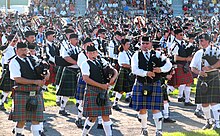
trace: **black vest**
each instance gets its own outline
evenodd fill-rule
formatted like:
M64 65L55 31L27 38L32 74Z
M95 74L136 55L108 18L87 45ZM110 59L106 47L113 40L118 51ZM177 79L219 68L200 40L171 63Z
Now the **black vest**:
M89 77L93 80L99 83L103 84L107 83L106 79L105 79L103 71L102 66L98 66L94 64L94 63L89 60L87 61L90 67L90 76Z
M142 51L138 52L138 68L141 69L145 70L146 71L153 71L153 68L158 67L163 67L161 66L165 65L166 61L162 61L161 58L157 58L156 56L156 52L152 50L151 49L150 55L150 59L148 60L143 56L145 55L141 52ZM137 76L137 80L142 83L146 82L148 83L152 83L157 81L160 80L162 74L155 73L155 77L152 79L148 77L145 77Z
M40 79L37 75L35 71L25 62L20 59L21 58L16 57L15 59L16 59L20 66L21 77L28 79L37 80L39 79L40 81ZM33 66L34 66L32 62L31 61L32 65Z
M183 57L188 57L186 51L186 49L185 45L180 45L177 41L175 46L178 46L179 48L178 52L178 56ZM176 64L180 64L185 65L186 63L186 61L176 61Z
M52 45L54 44L50 45L48 43L49 52L52 57L54 57L59 55L59 52L56 46ZM53 47L52 48L52 46L53 46Z

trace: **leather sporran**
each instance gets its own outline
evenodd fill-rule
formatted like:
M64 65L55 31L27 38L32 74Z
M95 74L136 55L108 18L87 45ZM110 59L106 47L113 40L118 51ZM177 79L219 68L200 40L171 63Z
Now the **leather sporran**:
M202 94L206 94L208 91L208 84L206 82L202 81L200 85L201 92Z
M183 67L183 71L184 73L188 73L190 71L189 66L189 64L187 62Z
M26 105L26 111L36 112L34 111L36 111L38 106L38 102L37 97L31 97L27 100Z
M99 92L99 93L96 98L96 104L99 106L105 106L107 101L107 91L102 91L104 92Z
M143 87L142 92L143 96L150 96L152 94L153 90L148 86L143 85L142 89Z

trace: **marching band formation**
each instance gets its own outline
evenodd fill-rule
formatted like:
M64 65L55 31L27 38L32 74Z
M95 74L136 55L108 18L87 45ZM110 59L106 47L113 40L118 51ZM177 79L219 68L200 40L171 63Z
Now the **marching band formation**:
M72 22L65 24L60 17L46 17L42 20L38 18L25 15L13 15L0 18L0 24L2 59L1 63L2 67L2 76L0 82L0 88L2 92L0 104L0 110L6 111L4 106L10 93L13 100L9 119L18 122L12 132L17 136L23 136L22 132L26 122L32 122L31 130L34 136L44 136L43 124L44 118L43 112L45 109L44 105L43 92L47 90L47 86L50 84L56 88L57 104L61 109L57 112L62 116L68 116L70 115L65 108L69 98L74 96L78 112L76 122L77 128L83 128L82 132L82 136L87 136L98 118L98 125L97 129L104 129L106 136L112 136L113 123L109 117L112 113L111 110L122 111L118 102L124 93L126 93L126 97L125 101L129 103L128 106L138 112L137 118L140 123L141 132L143 136L148 136L147 121L147 111L152 109L153 117L156 128L156 136L162 136L162 123L175 123L176 121L169 116L169 102L168 95L178 87L179 92L178 97L178 102L183 102L184 106L196 106L195 111L195 115L200 118L205 118L207 122L202 129L220 129L219 117L220 105L220 72L219 74L220 60L219 39L220 23L217 15L211 18L195 17L193 18L186 15L182 17L164 18L149 18L145 19L141 16L134 17L122 16L116 19L111 19L104 16L94 15L89 15L84 17L72 18ZM195 101L195 105L190 100L191 87L195 78L197 78ZM109 92L115 96L113 104L109 100ZM82 117L86 118L85 122Z

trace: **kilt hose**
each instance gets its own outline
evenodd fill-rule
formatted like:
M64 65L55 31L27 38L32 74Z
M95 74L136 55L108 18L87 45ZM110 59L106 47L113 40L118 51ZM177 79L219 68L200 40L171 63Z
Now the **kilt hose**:
M209 75L206 77L199 77L197 82L196 91L195 103L199 103L197 104L204 103L220 103L220 82L219 77L220 79L220 73L217 71L213 71L215 72L206 73ZM203 92L205 91L201 89L200 85L202 82L202 81L207 83L208 85L208 90L207 92Z
M86 83L83 79L81 75L78 77L77 85L77 89L76 91L75 98L78 100L83 100L85 90L86 84Z
M124 68L120 68L119 73L119 75L116 82L114 89L114 91L119 92L123 92L121 91L126 92L130 92L132 91L132 87L134 83L130 77L129 76L130 72L131 74L131 70L129 69Z
M152 89L150 90L153 90L152 94L149 96L144 96L142 90L143 92L143 84L136 80L136 82L134 84L133 89L132 100L129 106L135 110L138 111L141 109L159 110L163 110L163 101L164 101L163 97L163 93L161 88L161 84L160 81L155 82L150 84L148 83L149 84L145 84Z
M14 102L14 106L9 115L9 120L18 121L37 121L41 122L44 121L43 111L44 109L44 103L41 91L39 86L29 85L19 85L19 86L15 88L16 89L12 91L14 92L13 98ZM29 93L31 91L35 91L36 93L36 95L31 97L36 97L38 101L38 104L36 112L26 111L26 104L28 99L30 98Z
M48 81L46 81L45 85L47 85L55 83L56 71L55 64L50 64L52 63L48 64L51 66L49 68L50 76Z
M77 79L78 69L76 69L65 67L63 70L60 83L58 89L56 96L57 95L62 96L66 96L70 97L71 96L75 96L76 89L77 85Z
M14 86L14 80L11 80L10 77L10 72L8 68L6 69L4 69L2 74L2 78L0 80L1 85L0 83L0 89L7 92L10 91L12 91L12 87Z
M193 83L193 76L191 71L189 69L189 72L185 73L184 74L183 65L177 64L177 68L175 68L175 73L172 77L171 80L169 80L167 84L173 86L180 86L178 85Z
M55 85L59 85L62 73L64 67L60 66L59 66L56 74L55 81Z
M112 114L111 109L111 105L108 95L107 96L107 101L105 106L99 106L96 104L96 100L97 96L98 95L100 91L104 91L99 88L88 85L86 87L84 99L83 112L83 116L88 117L94 117L106 115L110 115Z

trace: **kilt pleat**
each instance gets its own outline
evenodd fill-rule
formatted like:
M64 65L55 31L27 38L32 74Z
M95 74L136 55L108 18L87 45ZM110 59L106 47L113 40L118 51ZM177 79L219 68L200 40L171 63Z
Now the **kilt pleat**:
M172 77L170 81L169 79L167 84L173 86L180 86L178 85L193 83L193 76L191 71L190 71L186 73L184 73L183 67L182 65L178 65L176 69L175 67L175 73Z
M4 91L12 91L12 87L14 86L14 80L11 80L10 77L10 73L8 68L6 71L5 69L5 74L2 75L2 79L0 79L1 80L2 80L0 85L0 89Z
M83 80L82 76L79 76L78 79L77 85L77 89L75 97L77 100L83 100L85 90L86 84L87 83Z
M161 110L163 110L163 93L161 88L161 84L160 81L158 81L154 83L150 84L148 82L147 86L151 88L151 90L153 90L152 94L149 96L144 96L142 92L143 84L137 81L136 81L134 85L132 90L133 92L132 97L132 101L129 106L133 108L134 110L139 111L141 109Z
M16 93L16 90L13 99L14 97L14 107L11 111L9 116L9 120L18 121L37 121L41 122L44 121L43 111L44 109L44 103L43 99L42 94L38 94L34 97L37 97L38 102L38 106L36 112L34 112L26 111L26 103L30 96L29 95Z
M220 103L220 79L219 81L220 76L219 72L215 72L217 73L212 73L212 75L209 75L208 73L208 77L199 77L197 83L196 89L196 93L195 102L200 104L201 103ZM208 90L205 94L203 91L205 91L201 89L200 85L202 82L202 81L207 83L208 85Z
M105 106L98 106L96 103L96 98L97 96L100 91L104 91L99 88L90 86L87 86L85 92L84 103L83 112L83 116L88 117L94 117L106 115L110 115L112 114L111 109L111 105L110 101L107 94L107 101Z
M77 71L73 71L72 69L65 67L63 70L62 74L61 79L58 90L57 95L62 96L75 96L76 89L77 85L77 73L78 75Z
M56 74L55 81L55 85L59 85L62 73L64 67L60 66L59 66Z
M124 92L131 92L133 84L134 84L134 80L133 82L130 77L129 76L129 75L131 71L129 69L121 68L120 67L119 75L116 82L114 89L114 91L119 92L123 91Z

